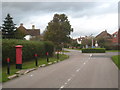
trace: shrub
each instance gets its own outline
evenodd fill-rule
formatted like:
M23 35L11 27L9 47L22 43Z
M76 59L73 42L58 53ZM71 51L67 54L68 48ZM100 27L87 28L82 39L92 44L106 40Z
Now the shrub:
M34 41L19 40L11 39L3 39L2 42L2 60L4 65L6 62L6 58L10 57L9 58L11 59L11 63L15 63L16 58L15 54L16 56L16 51L15 46L17 45L21 45L23 46L22 50L23 56L22 55L23 59L23 62L28 61L34 59L34 54L37 53L39 57L45 57L47 51L48 53L49 51L50 56L54 55L53 54L54 45L50 42L46 41L47 42L39 41L40 42Z
M50 57L51 55L52 57L54 50L54 44L52 42L48 41L46 41L45 43L44 41L45 48L45 52L48 52Z
M86 49L82 49L82 53L105 53L105 48L88 48Z

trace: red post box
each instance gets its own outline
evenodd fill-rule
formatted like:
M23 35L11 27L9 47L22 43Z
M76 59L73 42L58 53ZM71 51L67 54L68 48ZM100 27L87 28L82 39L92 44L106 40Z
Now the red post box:
M18 45L14 47L16 47L16 69L22 69L22 48L23 46L22 45Z
M10 58L7 58L7 63L11 62L10 61Z
M49 54L47 51L46 53L47 57Z
M39 55L35 54L34 56L37 57Z

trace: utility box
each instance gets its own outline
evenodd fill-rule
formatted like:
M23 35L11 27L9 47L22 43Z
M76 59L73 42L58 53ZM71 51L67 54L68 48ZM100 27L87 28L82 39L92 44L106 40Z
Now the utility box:
M23 46L22 45L18 45L14 47L16 47L16 69L22 69L22 48Z

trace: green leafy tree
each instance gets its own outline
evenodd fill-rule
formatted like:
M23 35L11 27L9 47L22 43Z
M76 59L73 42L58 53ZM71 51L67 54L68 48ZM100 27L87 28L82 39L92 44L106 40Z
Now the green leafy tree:
M14 32L16 28L14 23L13 20L13 18L9 15L11 14L7 14L7 16L4 21L4 24L2 26L2 37L5 38L10 38L8 39L13 38L14 38Z
M114 49L112 41L108 39L102 37L100 38L95 39L98 41L98 45L103 48L105 48L109 50L112 49Z
M72 47L77 47L78 43L77 44L77 40L71 39L71 44L70 42L71 46Z
M68 22L68 17L64 14L55 14L53 18L53 20L52 20L48 23L48 27L47 25L45 32L44 30L44 40L52 41L54 44L58 46L59 45L62 43L66 43L70 41L70 36L68 36L72 33L70 32L73 32L73 27L72 29L69 20Z
M92 39L86 39L82 40L82 45L85 46L87 45L90 46L92 45Z
M26 34L23 30L16 29L15 34L14 32L15 36L15 39L24 39L24 38Z

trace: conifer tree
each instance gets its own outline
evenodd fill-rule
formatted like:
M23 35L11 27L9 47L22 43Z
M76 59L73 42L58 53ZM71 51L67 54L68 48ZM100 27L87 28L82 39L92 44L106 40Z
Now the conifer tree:
M14 24L13 19L10 15L11 14L7 14L7 16L4 21L4 24L2 26L2 38L8 38L9 39L14 38L14 32L16 28L15 25L17 24Z

